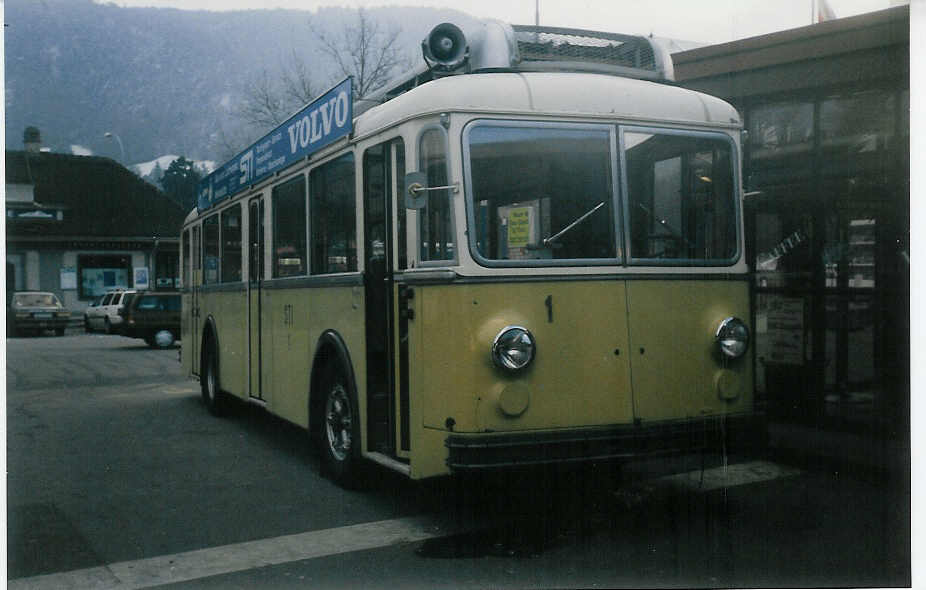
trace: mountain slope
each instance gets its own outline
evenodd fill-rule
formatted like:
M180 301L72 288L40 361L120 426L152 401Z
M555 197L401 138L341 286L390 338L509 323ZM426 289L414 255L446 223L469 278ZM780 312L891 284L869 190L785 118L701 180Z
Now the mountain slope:
M41 130L44 145L57 152L68 152L72 144L84 146L98 154L121 159L119 145L102 135L109 130L122 138L126 163L143 162L171 152L202 160L218 160L221 150L216 138L234 132L239 123L230 113L241 99L243 86L266 70L273 77L294 52L309 64L317 87L324 90L335 73L319 52L308 23L326 31L341 31L355 16L349 8L323 8L316 12L289 10L214 12L150 8L125 8L82 0L8 0L5 4L6 145L11 149L21 149L23 128L32 124ZM367 12L385 26L402 26L401 44L417 59L418 44L431 27L442 21L472 22L468 16L452 11L421 8L376 8Z

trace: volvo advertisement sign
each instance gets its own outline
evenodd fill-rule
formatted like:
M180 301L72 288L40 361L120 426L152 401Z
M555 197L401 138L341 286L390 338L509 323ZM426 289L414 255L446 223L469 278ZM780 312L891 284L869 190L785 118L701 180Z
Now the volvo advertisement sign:
M309 104L282 124L206 177L200 182L197 193L197 206L200 211L206 210L243 189L260 181L270 175L350 134L352 130L352 89L351 78L347 78Z

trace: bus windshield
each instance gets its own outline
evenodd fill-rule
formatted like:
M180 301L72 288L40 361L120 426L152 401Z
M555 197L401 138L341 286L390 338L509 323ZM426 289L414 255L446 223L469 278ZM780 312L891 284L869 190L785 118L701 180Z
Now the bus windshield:
M684 265L731 264L738 256L732 144L725 136L685 131L623 130L623 200L615 199L617 157L612 139L617 127L607 125L482 121L474 123L466 132L467 165L472 197L473 253L482 264L510 266L549 264L610 264L621 263L625 234L631 263ZM615 203L622 209L622 215L615 215ZM618 223L621 218L628 220L624 228Z
M611 128L605 125L521 124L513 123L479 123L468 131L469 164L475 217L475 253L485 261L600 260L614 261L617 257L612 175Z
M628 131L624 133L624 143L627 183L631 258L647 260L674 260L681 264L700 264L733 260L737 250L736 213L731 145L727 139L684 134Z

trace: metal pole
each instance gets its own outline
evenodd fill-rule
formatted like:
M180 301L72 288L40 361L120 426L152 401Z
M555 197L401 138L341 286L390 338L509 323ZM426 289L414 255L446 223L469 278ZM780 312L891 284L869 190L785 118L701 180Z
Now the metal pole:
M120 148L121 162L124 166L126 163L125 158L125 154L123 144L121 139L118 134L111 132L105 132L103 137L111 139L115 138L117 141Z

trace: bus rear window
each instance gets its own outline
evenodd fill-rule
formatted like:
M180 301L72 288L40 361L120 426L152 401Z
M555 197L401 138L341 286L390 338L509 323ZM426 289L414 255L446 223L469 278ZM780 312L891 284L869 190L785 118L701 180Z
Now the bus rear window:
M478 259L504 264L555 264L557 260L584 260L594 263L617 260L611 144L613 129L602 125L480 123L468 129L467 138L469 176L474 220L473 249Z

